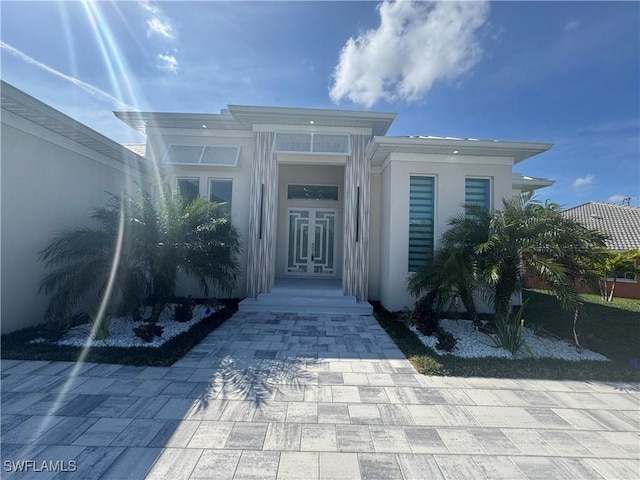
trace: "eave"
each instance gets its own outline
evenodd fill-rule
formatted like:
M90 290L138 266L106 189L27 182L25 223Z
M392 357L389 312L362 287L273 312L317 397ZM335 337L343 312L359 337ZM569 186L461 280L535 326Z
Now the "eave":
M548 150L554 145L547 143L519 142L507 141L469 139L438 137L397 137L375 136L369 144L366 150L366 155L373 165L381 165L391 153L407 153L449 155L508 157L513 158L514 164Z

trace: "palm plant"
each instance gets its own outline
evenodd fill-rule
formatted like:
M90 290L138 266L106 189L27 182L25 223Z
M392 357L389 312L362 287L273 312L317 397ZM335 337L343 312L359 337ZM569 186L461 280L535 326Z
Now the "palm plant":
M494 307L497 319L504 321L510 314L512 296L521 289L524 274L542 280L567 309L580 304L575 282L579 279L588 277L588 259L603 247L605 238L602 234L584 227L579 223L563 216L558 204L537 202L527 195L503 200L502 210L488 211L476 205L465 205L465 212L449 220L450 228L443 236L442 241L445 249L457 250L463 255L471 256L474 266L475 278L488 300Z
M410 293L417 298L421 297L438 299L438 303L442 306L452 304L454 300L459 299L475 323L478 321L477 311L474 298L474 293L477 287L473 256L465 254L463 250L446 246L436 250L433 260L429 262L409 279L408 286Z
M136 196L110 194L110 199L105 207L97 208L91 216L98 226L65 230L55 237L51 244L41 252L40 259L49 271L40 284L40 291L52 295L44 317L50 321L59 322L70 317L80 304L97 300L102 305L114 305L112 309L139 317L140 306L149 302L153 307L149 321L156 321L164 308L174 295L179 272L196 278L206 297L210 285L226 292L232 291L238 274L238 256L241 247L238 232L224 208L200 198L188 204L178 195L166 188L158 201L147 191L143 190Z

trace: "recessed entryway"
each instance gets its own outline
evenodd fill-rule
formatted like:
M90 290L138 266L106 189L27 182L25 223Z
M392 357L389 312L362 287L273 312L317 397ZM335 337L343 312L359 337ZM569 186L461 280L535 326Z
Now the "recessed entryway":
M337 209L303 208L289 208L287 212L288 218L287 255L285 271L285 275L320 276L327 276L334 277L336 273L336 235Z

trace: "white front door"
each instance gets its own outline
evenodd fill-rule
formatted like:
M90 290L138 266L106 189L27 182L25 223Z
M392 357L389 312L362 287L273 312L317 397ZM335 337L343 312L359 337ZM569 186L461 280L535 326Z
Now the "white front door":
M337 210L317 208L289 208L288 213L288 237L287 259L285 273L289 275L336 276L335 256L336 252L336 224Z

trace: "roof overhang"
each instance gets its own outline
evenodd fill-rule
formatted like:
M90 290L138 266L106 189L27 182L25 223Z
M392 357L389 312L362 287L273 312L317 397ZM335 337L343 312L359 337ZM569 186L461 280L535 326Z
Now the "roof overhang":
M148 127L196 129L211 128L218 129L251 130L255 124L272 125L311 126L345 128L361 128L370 129L373 135L384 135L387 131L396 117L396 113L389 113L337 110L301 108L269 107L234 105L229 105L227 109L223 110L218 114L115 111L116 117L141 133L146 134Z
M299 108L265 107L234 105L228 105L231 115L241 123L249 125L259 124L305 126L315 126L349 128L364 128L371 129L373 135L384 135L389 129L397 114L388 112L375 112L323 109Z
M528 192L553 185L555 182L555 180L546 179L527 176L517 173L513 173L513 178L512 182L513 188L521 191L522 192Z
M114 111L115 116L142 134L146 134L149 127L187 129L204 129L208 128L232 130L251 130L250 126L243 125L232 117L226 109L219 114L185 113L153 112L125 111Z
M373 165L381 165L391 153L409 153L447 155L482 156L507 157L513 158L514 164L550 149L554 145L546 143L518 142L491 140L484 140L438 137L397 137L375 136L366 148L366 155Z
M31 96L4 81L0 81L0 100L1 108L75 142L94 151L104 155L118 162L132 166L148 174L148 165L144 162L144 158L107 137Z

